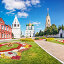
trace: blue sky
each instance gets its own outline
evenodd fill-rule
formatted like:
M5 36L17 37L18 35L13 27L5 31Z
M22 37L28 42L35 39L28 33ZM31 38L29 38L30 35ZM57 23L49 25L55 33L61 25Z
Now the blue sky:
M38 32L40 30L44 30L45 29L45 25L47 12L47 8L49 8L49 13L51 20L51 24L56 24L58 28L58 26L64 24L64 0L0 0L0 17L3 18L4 22L5 20L5 24L13 25L12 24L12 23L14 19L14 18L16 14L21 25L21 30L23 34L25 34L26 24L30 22L34 24L35 26L35 32Z

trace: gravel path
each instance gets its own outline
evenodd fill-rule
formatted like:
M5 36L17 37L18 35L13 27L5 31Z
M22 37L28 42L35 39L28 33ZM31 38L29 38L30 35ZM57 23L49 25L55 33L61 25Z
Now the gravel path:
M57 58L64 62L64 45L54 43L41 40L37 41L39 40L34 41L48 52Z

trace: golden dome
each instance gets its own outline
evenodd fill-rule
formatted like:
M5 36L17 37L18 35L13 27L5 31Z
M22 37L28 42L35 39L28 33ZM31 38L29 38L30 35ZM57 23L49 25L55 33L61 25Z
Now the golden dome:
M29 27L30 26L33 24L29 23Z

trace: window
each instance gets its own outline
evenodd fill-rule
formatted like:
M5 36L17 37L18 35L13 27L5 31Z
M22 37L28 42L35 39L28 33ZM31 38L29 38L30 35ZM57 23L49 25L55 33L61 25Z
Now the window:
M14 24L14 27L16 27L16 24Z
M5 25L5 29L6 31L6 27Z
M8 28L7 26L7 30L8 32Z
M3 39L4 35L2 32L2 37Z
M5 33L5 37L6 39L6 35Z
M8 39L8 35L7 33L7 37Z
M2 29L4 29L3 25L2 24Z
M18 26L19 28L19 23Z

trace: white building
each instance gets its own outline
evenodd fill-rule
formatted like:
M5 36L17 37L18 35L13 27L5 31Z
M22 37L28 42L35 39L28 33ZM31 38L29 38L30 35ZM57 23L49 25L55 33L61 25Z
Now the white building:
M62 37L64 38L64 30L61 29L59 32L59 37L63 38Z
M14 38L20 38L21 36L21 31L20 24L18 20L16 14L12 25L12 31Z
M34 37L35 35L34 25L30 23L26 25L25 37Z

